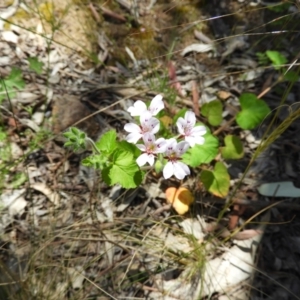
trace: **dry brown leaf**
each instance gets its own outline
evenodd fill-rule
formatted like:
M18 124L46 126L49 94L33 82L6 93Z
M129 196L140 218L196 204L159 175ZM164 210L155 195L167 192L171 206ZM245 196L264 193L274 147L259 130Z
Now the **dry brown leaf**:
M52 191L45 183L35 183L30 186L30 187L40 192L46 196L55 206L59 206L60 204L60 195L56 192Z
M231 93L226 91L219 91L217 94L217 95L219 99L224 101L228 100L231 96Z

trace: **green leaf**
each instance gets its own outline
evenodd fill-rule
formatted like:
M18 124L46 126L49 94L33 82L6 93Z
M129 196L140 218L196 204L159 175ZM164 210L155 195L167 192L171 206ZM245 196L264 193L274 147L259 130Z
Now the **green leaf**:
M254 128L261 124L265 117L270 113L270 109L266 103L262 100L257 98L254 94L249 93L245 93L241 95L239 100L241 105L241 112L238 113L236 117L236 121L241 128L246 130L247 129L249 130Z
M283 64L286 64L287 62L287 58L280 53L281 52L268 50L267 52L266 50L266 54L270 60L271 60L273 65L277 70L281 68Z
M23 89L25 87L25 83L22 78L22 71L16 68L12 68L11 72L7 78L0 80L0 101L6 98L7 97L12 98L16 96L15 88L19 89Z
M226 146L221 148L221 153L224 159L239 159L243 157L244 155L243 145L239 137L231 135L229 135L224 138L225 145Z
M275 12L280 13L288 12L289 7L293 4L291 3L286 2L286 3L279 4L273 5L272 4L268 5L267 6L268 9Z
M96 168L94 169L101 169L101 170L108 166L110 162L108 157L106 155L98 154L93 154L95 155L91 155L83 159L81 162L84 166Z
M230 177L225 166L222 162L217 162L213 171L208 170L204 170L201 172L200 179L203 183L206 189L211 193L216 196L221 197L225 197L228 193L230 185Z
M111 167L103 170L102 174L105 181L110 185L119 184L125 188L134 188L138 186L142 181L142 177L143 179L142 173L137 165L132 153L120 149L116 149L113 155L113 163Z
M117 143L117 148L120 149L124 149L122 150L127 151L133 154L134 158L136 158L141 154L141 150L134 145L135 144L129 143L126 141L122 141Z
M22 74L21 70L16 68L12 68L12 70L9 76L5 80L5 86L6 84L7 88L11 88L14 87L18 89L22 89L25 87L25 83L22 78Z
M5 133L3 130L4 129L0 127L0 142L6 141L5 140L7 137L6 131Z
M29 68L34 71L38 74L42 74L43 70L44 63L39 61L37 57L29 57L28 60L29 64Z
M269 59L266 54L265 52L257 52L256 55L257 56L259 65L265 65L269 64Z
M14 189L18 188L28 180L28 178L26 174L24 173L17 173L14 177L11 183L11 185Z
M222 111L223 109L222 104L219 100L215 100L208 103L206 103L202 106L201 111L202 115L208 118L208 121L210 125L214 126L218 126L222 121Z
M218 149L219 145L218 139L211 134L209 133L204 134L205 142L203 145L196 145L192 148L191 148L182 156L183 160L183 162L191 166L192 167L196 167L204 163L209 163L215 158L218 153Z
M83 150L86 148L86 134L82 131L75 127L72 127L68 129L68 131L63 133L63 135L67 140L65 144L64 145L65 147L69 147L73 148L74 151Z
M288 70L288 72L284 74L284 79L290 82L295 82L299 80L299 75L295 72L290 70L289 72Z
M110 130L103 135L100 140L96 142L96 147L101 151L103 151L107 153L112 153L115 149L117 145L117 135L115 130Z

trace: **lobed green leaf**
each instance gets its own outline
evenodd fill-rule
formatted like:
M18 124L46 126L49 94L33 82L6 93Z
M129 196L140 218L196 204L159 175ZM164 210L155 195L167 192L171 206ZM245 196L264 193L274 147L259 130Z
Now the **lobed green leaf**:
M217 138L215 137L210 133L206 133L206 135L204 135L205 141L206 142L202 145L196 145L192 148L191 148L182 156L183 160L183 162L191 166L192 167L196 167L204 163L209 163L215 158L218 153L219 142Z
M257 98L256 95L249 93L245 93L241 95L239 99L241 107L241 111L237 114L236 119L236 121L241 128L246 130L250 130L255 128L256 127L261 124L265 117L270 113L270 109L266 103L262 100Z
M221 162L217 162L213 171L208 170L204 170L201 172L200 179L203 183L206 189L211 193L216 196L221 197L225 197L228 193L230 185L230 177L228 173L227 169L223 163Z
M231 135L229 135L224 138L225 147L222 147L221 150L222 157L226 159L239 159L243 157L244 156L244 152L243 145L239 137Z
M207 117L209 124L213 126L219 126L222 121L222 113L223 109L221 101L217 100L215 100L208 103L206 103L202 106L201 110L201 114L206 117Z

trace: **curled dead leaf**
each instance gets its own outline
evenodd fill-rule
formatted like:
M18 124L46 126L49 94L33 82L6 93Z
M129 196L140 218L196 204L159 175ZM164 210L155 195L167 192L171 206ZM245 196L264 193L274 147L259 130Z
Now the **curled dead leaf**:
M174 187L171 187L166 190L166 199L168 203L172 204L172 207L176 210L178 214L182 215L186 213L189 209L189 207L194 201L194 196L191 192L191 191L186 188L182 187L178 188L178 189Z

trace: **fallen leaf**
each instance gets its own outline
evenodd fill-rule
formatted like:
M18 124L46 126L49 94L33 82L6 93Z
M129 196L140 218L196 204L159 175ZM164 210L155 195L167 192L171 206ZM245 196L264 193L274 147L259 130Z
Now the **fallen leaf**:
M168 203L172 204L173 208L177 211L178 214L182 215L186 213L189 209L189 207L194 201L194 197L192 193L187 188L181 187L178 189L174 187L171 187L166 190L166 198Z
M195 52L199 53L208 52L214 50L214 46L210 44L198 43L194 44L192 44L186 47L181 53L182 56L184 56L189 53L191 52Z
M60 203L60 198L59 194L51 190L46 184L42 183L35 183L30 186L30 187L42 193L56 206L58 206Z
M72 267L67 269L68 273L70 277L70 281L72 285L73 289L77 290L82 288L83 282L85 279L85 272L82 267L78 266L75 268Z
M231 93L223 90L222 90L218 92L217 95L219 99L225 101L231 97Z
M19 214L21 215L24 211L24 209L27 205L27 201L24 199L25 189L15 189L15 190L3 193L0 198L0 207L8 208L9 215L12 216Z
M160 118L160 120L166 128L168 128L172 125L173 121L173 119L168 116L164 116Z

